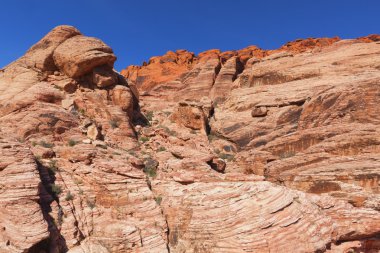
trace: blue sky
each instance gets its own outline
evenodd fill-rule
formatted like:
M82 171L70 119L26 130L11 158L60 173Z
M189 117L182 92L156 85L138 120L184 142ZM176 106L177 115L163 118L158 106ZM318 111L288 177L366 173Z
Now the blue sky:
M352 38L380 32L380 0L267 0L263 1L243 0L124 0L2 0L0 12L1 35L0 44L0 68L23 55L27 49L35 43L54 27L61 24L69 24L77 27L83 34L100 38L113 48L118 58L114 68L120 70L131 64L139 65L152 56L164 54L167 50L185 49L197 53L214 48L223 50L239 49L251 45L257 45L265 49L276 48L287 42L298 38L339 36L343 38Z

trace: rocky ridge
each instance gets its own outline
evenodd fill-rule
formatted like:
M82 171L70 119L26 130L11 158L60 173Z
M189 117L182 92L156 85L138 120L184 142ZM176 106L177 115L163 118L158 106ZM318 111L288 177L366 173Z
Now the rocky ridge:
M72 253L159 252L376 252L380 249L379 166L378 100L380 95L379 80L380 52L379 37L374 35L355 40L323 39L307 39L289 43L277 50L266 51L253 46L239 51L221 52L213 49L197 56L187 51L168 52L164 57L154 57L143 67L131 66L119 74L112 68L116 58L111 48L98 39L85 36L72 26L59 26L49 33L23 56L0 71L0 172L2 176L0 203L0 252L68 252Z

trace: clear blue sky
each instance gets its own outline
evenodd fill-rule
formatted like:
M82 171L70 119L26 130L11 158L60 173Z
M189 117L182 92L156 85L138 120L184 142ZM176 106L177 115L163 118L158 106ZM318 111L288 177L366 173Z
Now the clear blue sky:
M118 71L132 64L140 64L152 56L164 54L167 50L187 49L196 53L213 48L224 50L239 49L251 45L257 45L266 49L272 49L297 38L339 36L343 38L352 38L380 32L380 0L265 0L259 1L247 0L106 0L2 0L0 10L1 37L0 42L0 68L23 55L25 51L55 26L65 24L76 26L83 34L100 38L113 48L118 58L115 66Z

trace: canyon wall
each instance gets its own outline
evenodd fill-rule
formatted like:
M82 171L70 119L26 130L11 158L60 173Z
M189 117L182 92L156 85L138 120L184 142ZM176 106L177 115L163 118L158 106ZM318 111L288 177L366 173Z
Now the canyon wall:
M0 191L0 252L58 253L177 252L378 252L380 248L380 131L380 108L380 37L376 35L350 40L335 38L308 39L291 42L276 50L265 50L252 46L241 50L224 52L212 50L197 55L181 49L152 59L141 66L130 66L120 74L112 68L116 58L111 48L98 39L82 35L75 27L59 26L51 31L19 59L0 70Z

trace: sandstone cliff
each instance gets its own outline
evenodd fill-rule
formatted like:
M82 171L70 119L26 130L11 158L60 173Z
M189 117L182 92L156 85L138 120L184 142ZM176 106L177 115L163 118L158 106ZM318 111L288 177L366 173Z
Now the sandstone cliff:
M0 71L0 172L2 176L0 202L0 252L60 252L83 253L146 252L378 252L380 248L380 155L379 109L377 105L380 100L380 49L379 36L374 35L354 40L341 40L337 38L310 39L291 42L276 50L266 51L254 46L242 50L225 52L211 50L198 55L182 50L153 58L143 66L130 66L120 75L112 68L116 58L111 48L98 39L85 36L72 26L59 26L49 33L23 56Z

